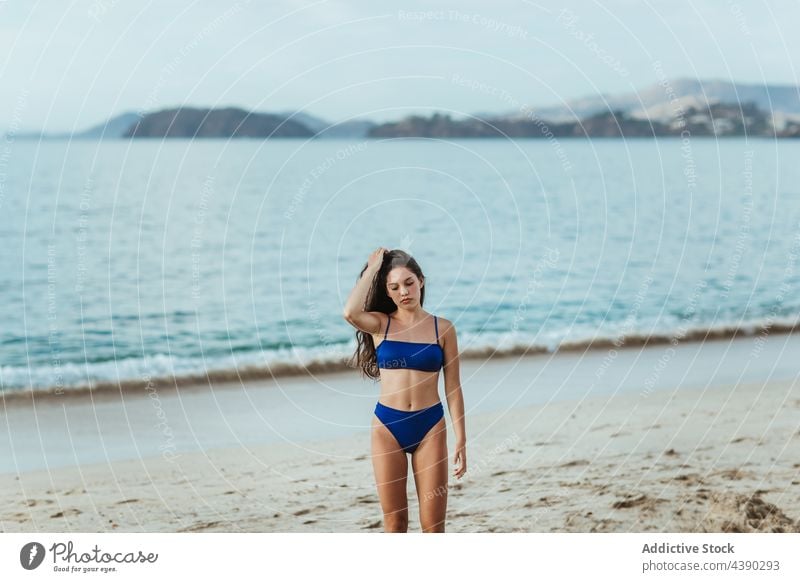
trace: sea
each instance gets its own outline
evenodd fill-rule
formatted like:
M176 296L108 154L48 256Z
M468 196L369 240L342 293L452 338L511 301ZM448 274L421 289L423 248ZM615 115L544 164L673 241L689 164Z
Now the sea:
M356 331L342 318L342 308L371 252L379 246L405 249L417 259L426 278L425 310L455 323L462 358L592 349L791 331L800 315L800 141L757 138L491 139L55 140L16 139L9 134L0 145L0 388L5 394L30 390L54 392L142 385L152 382L191 382L290 375L310 371L347 371Z

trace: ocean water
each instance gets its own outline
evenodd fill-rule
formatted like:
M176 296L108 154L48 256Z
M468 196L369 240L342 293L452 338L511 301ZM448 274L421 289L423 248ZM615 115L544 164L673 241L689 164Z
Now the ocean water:
M275 140L7 141L0 162L0 322L0 389L7 391L143 384L155 379L230 378L296 373L297 369L341 369L354 347L354 331L341 317L342 306L369 254L378 246L407 249L419 260L427 279L425 309L455 322L463 355L584 348L601 339L632 345L651 339L670 341L792 328L800 312L800 141L756 139L669 139L469 140Z

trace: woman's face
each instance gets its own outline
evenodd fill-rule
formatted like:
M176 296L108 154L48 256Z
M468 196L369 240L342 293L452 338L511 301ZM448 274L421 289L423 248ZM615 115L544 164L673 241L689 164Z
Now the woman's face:
M386 286L389 297L401 308L407 308L418 307L421 295L421 290L424 285L424 281L420 281L412 271L405 267L396 267L388 273Z

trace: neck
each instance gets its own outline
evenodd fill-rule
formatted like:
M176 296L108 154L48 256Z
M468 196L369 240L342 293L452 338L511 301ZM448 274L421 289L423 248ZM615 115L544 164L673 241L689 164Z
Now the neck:
M399 308L392 317L392 318L400 322L405 325L412 325L422 320L426 316L423 310L419 305L412 310L410 310Z

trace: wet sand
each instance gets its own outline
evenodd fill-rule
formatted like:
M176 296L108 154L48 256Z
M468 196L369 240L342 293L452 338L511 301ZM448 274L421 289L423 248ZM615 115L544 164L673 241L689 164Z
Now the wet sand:
M680 345L659 372L658 361L664 362L665 345L618 351L611 364L608 351L466 361L461 374L468 408L468 474L458 482L451 477L446 528L452 532L751 532L800 532L800 388L791 360L797 336L774 336L755 353L752 338ZM270 384L266 382L159 393L159 406L173 431L172 447L156 424L159 417L149 394L8 403L2 415L8 426L6 468L0 479L2 502L0 525L5 532L186 531L275 532L381 532L381 514L373 479L367 428L377 387L356 380L354 375L333 374ZM419 531L413 475L408 476L410 531Z

